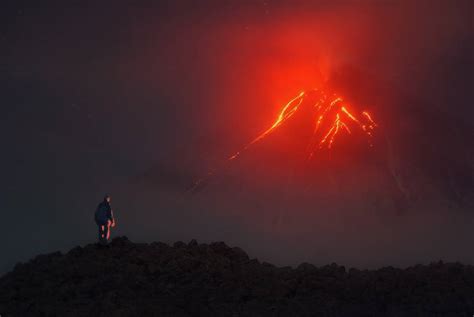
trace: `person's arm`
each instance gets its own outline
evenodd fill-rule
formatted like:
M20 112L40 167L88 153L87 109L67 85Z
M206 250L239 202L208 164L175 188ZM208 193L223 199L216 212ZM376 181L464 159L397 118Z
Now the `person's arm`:
M115 219L113 214L113 210L110 210L110 216L111 226L114 227L115 227Z

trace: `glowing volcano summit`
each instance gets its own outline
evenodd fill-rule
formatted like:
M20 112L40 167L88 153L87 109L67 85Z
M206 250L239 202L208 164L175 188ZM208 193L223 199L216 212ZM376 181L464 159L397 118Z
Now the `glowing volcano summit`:
M331 150L336 143L337 138L342 137L344 133L348 136L355 134L362 135L367 141L369 147L373 146L372 142L373 134L378 125L367 111L358 111L341 96L333 93L329 94L322 90L316 88L307 91L303 91L289 101L280 111L277 118L271 126L242 148L227 158L228 162L237 159L240 155L254 144L262 140L290 121L296 113L304 112L305 115L309 115L312 122L312 133L307 145L307 159L310 161L318 150ZM191 190L195 189L206 179L204 178L195 182ZM214 169L207 173L207 178L215 174L216 170Z
M359 114L354 112L354 108L340 96L333 94L329 95L318 89L314 89L307 92L303 91L287 103L281 110L277 118L270 128L266 130L243 148L228 158L228 160L236 159L239 155L253 144L263 139L268 135L287 122L302 107L310 107L310 112L313 117L314 127L313 134L308 146L308 159L311 159L316 151L324 148L331 149L338 135L342 133L351 134L354 129L361 131L368 139L369 146L372 146L371 138L377 125L370 115L367 111L363 111Z

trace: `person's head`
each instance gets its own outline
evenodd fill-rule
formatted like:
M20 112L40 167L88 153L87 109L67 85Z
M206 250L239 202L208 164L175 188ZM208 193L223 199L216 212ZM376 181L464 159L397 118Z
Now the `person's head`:
M105 201L109 203L110 203L111 199L111 196L109 195L105 195L104 200Z

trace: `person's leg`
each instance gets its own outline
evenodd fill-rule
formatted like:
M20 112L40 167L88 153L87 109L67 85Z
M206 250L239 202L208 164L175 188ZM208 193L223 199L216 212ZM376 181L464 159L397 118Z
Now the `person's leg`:
M107 229L106 231L107 225L99 225L99 241L102 245L103 244L107 242L106 238L107 236Z
M103 228L103 239L104 243L107 243L110 235L109 225L108 223L103 226L104 230Z
M108 241L110 237L110 233L111 221L108 221L107 225L105 226L107 227L106 232L106 240Z
M103 227L102 225L98 225L98 242L100 243L102 242L103 232L102 227Z

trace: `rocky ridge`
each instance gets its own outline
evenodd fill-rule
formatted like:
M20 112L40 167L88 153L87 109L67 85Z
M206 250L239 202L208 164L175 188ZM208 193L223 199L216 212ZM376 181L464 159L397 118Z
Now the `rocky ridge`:
M172 246L159 242L148 244L132 243L125 237L118 237L105 247L94 244L74 248L64 255L59 252L38 256L27 263L16 265L13 271L0 278L0 313L2 317L13 316L352 316L471 316L474 312L474 267L457 263L433 263L429 265L418 265L404 269L386 267L371 271L345 268L336 264L319 267L304 263L295 268L279 267L250 258L242 249L229 247L224 243L199 244L194 240L188 243L177 242Z

